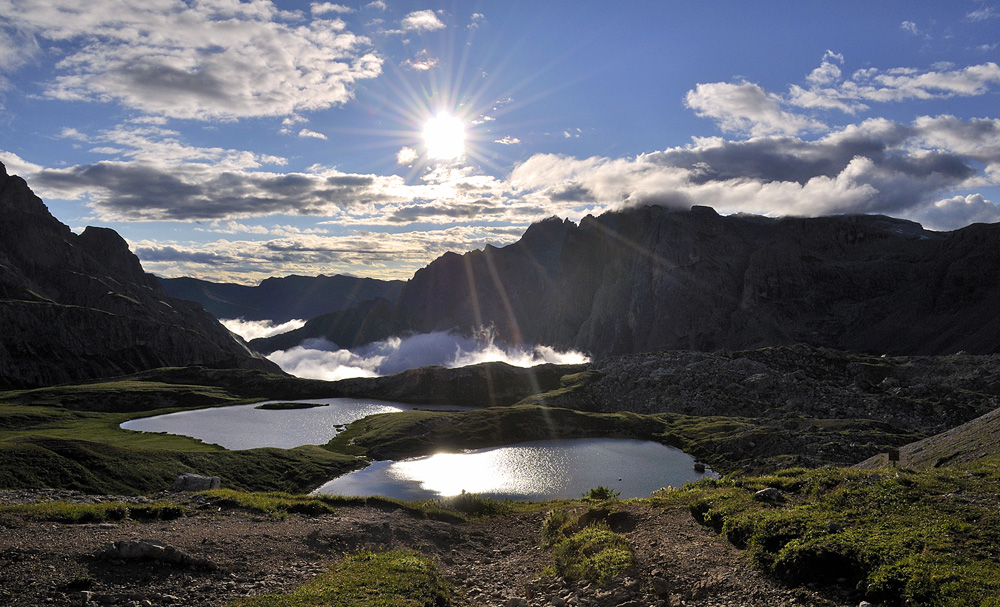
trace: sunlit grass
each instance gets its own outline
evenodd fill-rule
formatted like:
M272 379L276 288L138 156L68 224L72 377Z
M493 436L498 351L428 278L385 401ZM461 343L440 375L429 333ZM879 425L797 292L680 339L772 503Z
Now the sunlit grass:
M406 551L365 552L346 557L329 570L288 595L273 594L239 600L229 603L229 607L444 607L450 604L450 589L441 577L433 563L421 555Z

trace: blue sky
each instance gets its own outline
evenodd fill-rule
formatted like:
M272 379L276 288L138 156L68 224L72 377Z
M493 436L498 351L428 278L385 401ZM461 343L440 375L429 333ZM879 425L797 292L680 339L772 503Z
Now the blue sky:
M337 273L404 279L440 254L514 242L530 222L554 215L572 219L633 205L658 204L681 209L704 203L724 213L813 216L840 213L880 213L919 221L932 230L1000 220L1000 2L615 2L435 1L323 2L208 0L0 0L0 161L27 180L59 219L77 230L89 224L113 227L126 238L149 272L249 283L271 275ZM465 131L457 152L436 158L424 128L435 115Z

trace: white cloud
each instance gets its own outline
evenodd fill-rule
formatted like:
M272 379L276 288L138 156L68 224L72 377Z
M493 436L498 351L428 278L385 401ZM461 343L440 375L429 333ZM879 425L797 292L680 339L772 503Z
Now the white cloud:
M305 325L305 320L297 319L293 319L283 323L276 324L269 320L255 321L247 321L241 318L235 319L220 319L220 323L230 331L249 341L253 339L269 337L291 331L300 328Z
M906 20L905 20L900 23L900 28L909 33L913 35L918 36L922 33L917 26L915 22Z
M418 154L416 150L410 147L404 146L397 152L397 164L404 165L408 165L414 162L418 158Z
M951 198L938 201L926 207L916 214L915 219L929 229L940 230L952 230L973 223L991 223L1000 222L1000 205L987 200L980 194L973 194L965 196L955 196Z
M234 119L257 116L277 116L326 108L350 100L354 82L381 74L381 62L367 38L351 33L341 20L318 19L302 24L300 14L280 11L268 0L240 4L226 0L203 0L196 3L153 2L133 3L120 0L91 0L84 5L74 0L53 0L46 3L18 1L0 3L0 15L28 34L53 46L69 49L56 64L57 77L46 85L46 96L69 101L117 102L148 114L187 119Z
M432 10L420 10L409 13L402 21L402 27L403 31L432 31L442 29L446 27L445 25Z
M330 13L345 14L354 12L354 9L343 5L331 3L315 3L315 2L310 5L310 12L315 15L325 14Z
M982 21L998 18L1000 18L1000 12L994 6L982 6L982 7L971 12L966 15L967 20L975 22Z
M334 381L350 377L370 377L398 373L412 368L435 365L453 368L486 362L505 362L514 366L529 367L547 363L566 364L577 364L590 361L584 354L575 351L559 352L548 346L522 347L497 345L488 333L472 338L448 332L436 332L403 337L394 337L352 350L342 349L324 339L309 339L300 346L284 351L273 352L267 357L288 373L301 377Z
M695 89L688 92L685 98L685 104L699 116L712 118L717 121L720 128L725 131L753 135L794 134L806 131L825 130L825 126L820 122L783 110L781 98L774 94L770 94L757 84L746 82L735 84L718 82L698 84Z
M298 134L299 137L314 138L323 140L327 140L327 136L325 134L314 131L307 129L301 129Z
M504 145L514 145L522 143L519 138L509 136L505 136L500 139L494 140L494 142Z
M872 68L855 71L849 79L842 79L839 67L828 61L829 50L820 67L806 77L810 84L808 89L795 85L790 87L787 103L804 108L834 109L850 113L868 109L868 103L883 103L919 100L941 99L962 96L977 96L985 94L995 85L1000 84L1000 66L992 62L960 68L955 68L951 63L936 64L926 71L913 68L894 68L887 70ZM776 104L779 99L773 95Z

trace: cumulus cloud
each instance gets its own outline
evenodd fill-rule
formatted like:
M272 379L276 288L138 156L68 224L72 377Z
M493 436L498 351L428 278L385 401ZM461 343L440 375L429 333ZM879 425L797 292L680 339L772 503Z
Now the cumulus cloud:
M951 116L922 117L908 125L877 118L841 129L814 141L790 136L757 137L738 142L717 138L698 139L691 145L638 156L632 159L594 157L582 159L549 154L534 155L513 169L511 183L540 206L569 202L614 208L650 204L684 209L696 204L711 206L722 212L749 212L773 215L820 215L846 213L881 213L913 219L932 218L937 229L952 229L965 225L972 209L980 209L987 217L992 207L978 204L967 206L937 204L942 194L955 189L1000 183L1000 121L983 119L964 121Z
M948 230L974 223L991 223L1000 222L1000 205L986 200L980 193L964 196L958 196L938 201L921 209L914 218L927 228L935 230Z
M204 0L194 3L133 3L120 0L92 0L83 5L73 0L54 0L44 3L15 0L0 4L0 16L12 23L22 35L69 51L55 66L58 76L46 86L45 96L68 101L116 102L148 114L199 120L287 115L297 111L324 109L349 100L355 82L380 75L382 62L367 38L351 33L342 20L318 18L303 24L301 14L283 11L267 0L241 4L224 0ZM336 4L313 4L314 15L340 11Z
M442 29L446 27L445 25L432 10L418 10L410 13L403 18L402 23L402 29L405 31L432 31Z
M253 339L269 337L298 329L305 325L305 320L297 319L293 319L283 323L276 324L269 320L257 321L247 321L241 318L235 319L220 319L220 323L224 325L228 330L248 341Z
M590 358L576 351L559 352L548 346L538 346L531 348L498 345L488 334L470 338L449 332L435 332L404 337L395 337L352 350L342 349L324 339L309 339L296 348L270 353L267 357L293 376L334 381L350 377L370 377L393 374L421 366L438 365L452 368L487 362L501 361L515 366L528 367L546 363L571 364L587 362Z
M723 131L753 136L786 135L827 131L824 122L815 117L802 114L800 110L823 111L833 110L853 114L870 109L870 104L984 95L1000 83L1000 66L993 62L957 68L947 63L933 65L928 69L903 67L886 69L871 68L856 70L847 78L843 73L844 55L827 50L819 66L805 76L806 85L792 84L785 95L767 91L758 84L747 82L700 83L685 96L685 104L698 115L714 120Z
M301 129L298 134L299 137L310 138L314 138L323 140L327 140L327 136L325 134L314 131L307 129Z
M787 134L826 129L821 122L791 113L782 109L782 100L776 95L767 93L763 88L756 84L745 82L735 84L722 82L698 84L694 90L688 92L685 98L686 106L695 111L696 115L714 119L724 131L754 135Z
M331 13L342 14L350 13L354 12L354 9L343 5L331 3L315 3L315 2L310 5L310 12L315 15Z

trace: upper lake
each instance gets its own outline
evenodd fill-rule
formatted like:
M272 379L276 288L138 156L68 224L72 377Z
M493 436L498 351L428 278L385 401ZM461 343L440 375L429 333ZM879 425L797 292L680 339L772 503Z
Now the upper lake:
M266 403L259 403L185 411L127 421L121 425L123 429L148 432L161 432L192 437L233 450L266 447L291 448L308 444L323 445L336 435L339 427L370 415L414 409L448 410L463 409L459 407L418 406L368 399L332 398L328 399L314 399L307 402L325 405L311 408L270 410L257 408Z

